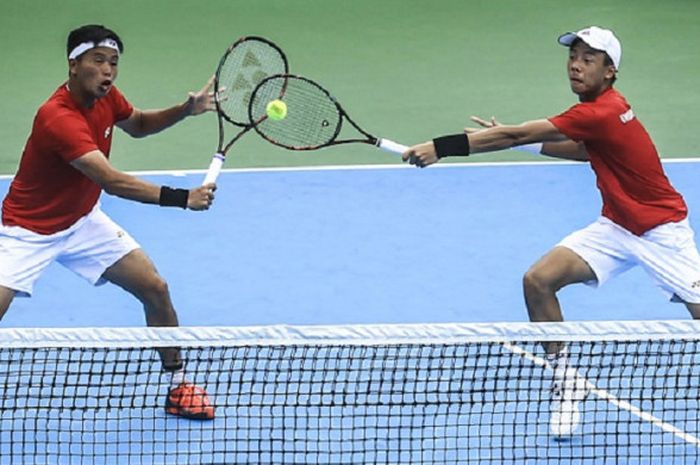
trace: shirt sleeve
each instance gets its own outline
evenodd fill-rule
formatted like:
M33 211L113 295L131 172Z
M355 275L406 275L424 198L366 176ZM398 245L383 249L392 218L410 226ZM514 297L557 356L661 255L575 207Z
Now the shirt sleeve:
M592 106L584 104L577 104L560 114L548 119L563 134L574 141L579 142L595 137L601 120Z
M110 96L112 100L112 105L114 116L114 121L118 122L128 118L133 113L134 107L124 96L116 87L111 89Z

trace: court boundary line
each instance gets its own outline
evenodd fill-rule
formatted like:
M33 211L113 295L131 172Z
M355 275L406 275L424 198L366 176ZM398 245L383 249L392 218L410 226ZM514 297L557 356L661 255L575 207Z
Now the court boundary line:
M235 168L224 168L221 172L234 173L294 172L305 171L341 171L364 170L386 170L417 169L413 166L404 164L361 164L357 165L329 165L307 166L269 167ZM586 165L586 162L545 160L545 161L488 162L467 162L449 163L432 165L429 169L447 169L471 167L502 167L535 166L539 165L554 166ZM205 174L207 169L191 169L189 170L158 170L134 171L129 173L137 175L161 175L186 176L192 174ZM666 160L662 159L662 163L700 163L700 158L676 158Z
M631 414L650 423L660 429L664 432L672 434L684 441L700 448L700 438L688 433L665 421L649 413L644 411L630 402L620 399L610 392L606 390L598 388L595 384L586 379L586 385L591 394L595 395L600 399L608 402L619 409L628 411ZM548 361L512 343L504 342L503 347L515 354L522 357L538 366L551 370L552 368Z
M321 171L381 170L408 169L415 169L415 167L405 164L360 164L356 165L329 165L307 166L265 167L237 168L225 168L220 171L223 173L253 173L276 172ZM429 169L447 169L477 167L497 167L540 166L567 166L576 165L585 166L588 162L543 160L545 161L465 162L449 163L432 165ZM127 170L126 173L138 176L165 175L180 177L206 173L207 169L168 169L164 170ZM691 164L700 163L700 158L675 158L661 159L662 164L678 164L687 163ZM13 178L15 174L0 174L0 180Z

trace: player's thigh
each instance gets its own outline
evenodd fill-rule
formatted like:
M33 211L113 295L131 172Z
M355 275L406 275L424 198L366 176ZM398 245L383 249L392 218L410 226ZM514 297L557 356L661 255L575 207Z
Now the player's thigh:
M565 271L572 276L571 282L582 282L589 286L598 287L602 285L610 279L623 273L637 264L634 254L629 250L633 235L603 216L597 220L582 229L573 232L560 241L556 246L566 248L573 253L570 265Z
M144 292L164 287L165 283L158 273L152 261L148 256L143 249L138 248L130 252L106 269L102 277L107 280L125 289L130 292L138 294Z
M684 302L687 308L693 319L700 319L700 303L694 303Z
M1 285L0 286L0 320L6 312L16 293L14 290Z
M130 252L121 258L105 270L103 277L113 283L121 286L131 288L138 287L139 283L151 280L154 276L158 276L155 266L143 249L139 248Z
M0 224L0 286L13 290L17 296L28 296L32 294L34 285L47 268L56 258L60 254L63 247L64 235L43 235L18 227L5 227Z
M140 247L138 243L119 225L98 208L94 208L81 222L67 241L57 261L62 265L94 285L100 285L104 283L103 275L107 268L113 265L132 251Z
M595 273L586 261L568 247L556 246L531 266L526 275L526 278L532 279L541 284L551 287L560 288L573 283L596 281L596 277Z
M663 292L671 299L685 302L692 314L695 308L689 305L700 306L700 254L694 240L694 233L687 220L680 222L661 225L649 231L639 238L635 248L640 265L651 277Z

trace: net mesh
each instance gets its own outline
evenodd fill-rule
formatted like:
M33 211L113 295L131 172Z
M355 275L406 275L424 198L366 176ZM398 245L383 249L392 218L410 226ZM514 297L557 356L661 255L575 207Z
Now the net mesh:
M340 131L342 121L340 112L333 98L323 89L313 82L304 78L293 76L274 76L261 83L254 92L250 108L250 119L257 122L256 129L263 137L276 144L292 150L309 150L321 147L333 141ZM286 104L287 114L283 119L274 119L266 117L268 103L279 100Z
M217 82L219 91L217 100L219 107L230 121L241 126L249 126L248 107L253 91L259 83L269 76L276 74L284 73L288 71L286 59L279 49L264 40L257 38L248 38L237 43L223 58L217 70Z
M692 322L608 324L602 325L413 325L353 327L176 328L107 330L0 330L0 464L215 464L692 464L700 459L699 399L700 395L700 326ZM589 384L590 394L579 402L580 422L576 431L566 438L551 434L551 389L555 376L537 340L567 340L569 365ZM189 379L207 390L217 410L214 421L194 421L166 415L163 407L168 388L155 347L180 345Z

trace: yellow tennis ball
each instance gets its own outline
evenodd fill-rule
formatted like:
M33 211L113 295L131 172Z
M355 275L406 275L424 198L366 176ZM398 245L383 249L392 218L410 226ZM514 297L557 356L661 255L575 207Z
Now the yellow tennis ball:
M266 113L268 117L272 120L278 121L284 119L287 114L287 107L286 103L278 99L276 99L269 102L266 107Z

